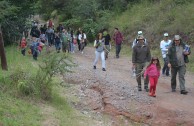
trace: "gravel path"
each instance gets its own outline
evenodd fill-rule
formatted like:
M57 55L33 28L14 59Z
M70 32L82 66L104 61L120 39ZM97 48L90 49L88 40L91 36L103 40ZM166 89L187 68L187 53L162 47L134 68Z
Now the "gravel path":
M96 71L94 70L92 65L95 55L95 49L90 47L86 47L83 54L77 51L75 54L72 54L74 61L78 66L74 68L75 73L68 73L65 77L66 81L71 84L77 85L78 90L76 91L76 95L81 99L79 105L75 106L82 111L86 113L91 112L95 112L94 117L98 118L98 115L109 115L112 121L108 125L115 126L126 125L126 126L135 124L157 126L175 126L179 125L184 126L193 126L194 124L193 117L194 119L194 102L193 98L194 94L194 87L193 83L194 81L193 74L186 74L186 86L189 92L189 95L182 95L178 92L172 93L170 89L170 77L161 77L158 84L157 89L157 98L149 97L147 92L143 91L139 92L137 90L137 83L134 77L131 76L131 58L122 56L118 59L114 58L114 53L111 53L108 60L106 62L106 72L102 71L101 65L101 61L98 62Z

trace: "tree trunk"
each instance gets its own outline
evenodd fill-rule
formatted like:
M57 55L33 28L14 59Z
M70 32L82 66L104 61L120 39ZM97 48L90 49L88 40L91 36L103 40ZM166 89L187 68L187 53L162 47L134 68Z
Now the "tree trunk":
M4 48L4 44L3 37L1 29L1 24L0 26L0 50L1 64L2 70L8 70L7 66L7 62Z

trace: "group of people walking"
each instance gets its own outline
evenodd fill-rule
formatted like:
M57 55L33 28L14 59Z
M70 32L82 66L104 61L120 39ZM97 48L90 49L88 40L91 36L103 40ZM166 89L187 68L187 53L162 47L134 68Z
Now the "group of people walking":
M175 35L172 41L171 39L170 41L168 33L164 33L163 39L160 43L160 47L164 63L163 67L161 67L159 59L159 57L155 56L151 56L151 51L149 47L149 45L146 39L143 35L143 31L138 31L138 33L137 38L135 38L132 44L132 64L133 64L132 68L135 69L137 85L138 85L138 91L142 91L142 75L144 79L143 84L144 82L144 88L146 92L149 92L149 96L157 97L156 96L156 86L158 82L158 80L160 76L160 70L162 74L162 76L170 77L171 75L171 86L172 92L176 91L177 80L176 82L177 73L179 74L178 77L180 85L180 93L186 95L188 92L185 87L185 81L186 65L189 61L188 59L188 55L190 55L191 51L189 46L183 42L180 36L181 35ZM96 65L99 58L100 57L101 57L102 63L102 70L106 72L106 64L105 60L108 58L108 54L110 47L111 47L109 42L111 38L109 34L107 34L107 30L106 29L99 33L98 32L96 40L94 42L94 46L96 49L95 53L96 55L93 65L93 69L97 69ZM121 50L121 45L123 41L123 36L120 31L116 27L114 32L113 39L115 42L116 56L114 57L118 58ZM170 75L170 71L171 69L171 73Z
M50 49L53 46L55 46L56 50L58 53L62 50L64 52L69 52L74 53L76 43L77 45L78 43L78 48L83 54L84 47L86 46L87 42L87 38L85 32L83 31L79 28L77 31L77 33L74 32L74 30L67 28L66 30L62 24L60 24L55 30L54 25L54 24L50 19L47 24L41 25L39 29L38 24L37 22L33 23L32 26L30 33L31 38L31 42L27 44L26 39L24 36L20 44L22 49L22 53L25 57L26 48L28 44L30 47L30 51L27 51L31 54L32 54L34 60L37 60L37 58L41 51L44 46L46 46L46 49L48 53ZM25 39L25 46L22 44Z
M180 85L180 93L183 94L187 94L188 92L185 87L185 81L186 65L189 61L188 59L188 55L190 55L191 51L188 45L185 44L182 40L180 36L181 35L175 35L172 41L168 39L168 33L164 33L164 38L160 43L160 47L162 54L163 59L164 61L164 65L162 69L162 75L167 77L170 76L169 71L170 69L171 71L171 86L172 92L176 92L176 87L177 83L176 78L178 72L178 76ZM136 39L133 43L133 48L132 57L133 68L135 68L136 72L136 78L138 86L138 91L142 91L141 81L141 77L142 73L144 77L144 89L148 92L149 90L149 95L155 97L156 97L156 87L160 73L161 68L159 60L159 58L155 56L151 57L150 49L147 42L142 33L142 31L138 31L138 36ZM148 83L150 83L150 89L148 89ZM149 61L149 65L145 65L148 63ZM134 44L135 41L136 44Z
M148 42L144 36L142 31L138 31L137 37L134 40L132 44L132 67L135 71L137 84L138 88L138 91L142 91L142 76L144 79L144 88L146 92L149 92L149 96L156 97L156 87L158 80L160 76L160 70L162 75L167 77L171 76L171 86L172 92L176 92L177 81L176 80L177 73L180 75L178 75L180 86L180 94L186 94L188 93L185 88L185 81L186 65L189 61L188 56L191 52L190 47L182 41L180 35L175 35L172 41L169 38L169 34L164 32L163 39L160 43L160 47L164 64L162 68L161 67L159 59L157 56L151 56L151 51ZM58 54L62 48L62 52L69 52L74 53L75 44L78 44L78 50L83 54L84 47L87 45L87 38L85 32L79 28L75 34L73 30L66 30L63 25L59 24L59 25L55 31L53 28L52 22L49 22L48 28L46 25L40 27L40 31L37 26L32 27L30 35L32 36L31 53L36 61L39 53L42 49L45 44L49 46L55 45ZM100 56L102 61L102 71L106 71L106 61L111 48L111 43L110 45L111 37L108 33L107 29L103 29L102 31L98 33L94 42L95 52L95 58L93 64L93 69L97 69L97 63ZM121 46L123 42L124 38L122 34L117 27L116 29L115 27L114 32L112 39L113 39L115 43L115 58L119 59L120 57ZM25 38L23 38L21 44L21 49L22 47L21 53L25 56L25 48L27 44L25 41Z

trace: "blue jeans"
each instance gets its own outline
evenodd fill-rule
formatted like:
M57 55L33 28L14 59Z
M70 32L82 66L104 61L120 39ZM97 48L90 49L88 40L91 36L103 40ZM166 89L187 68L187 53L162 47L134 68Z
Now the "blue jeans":
M72 42L70 42L70 51L73 52L74 52L74 43Z
M56 42L55 45L57 51L59 51L61 48L61 42Z
M167 58L163 58L164 62L164 65L162 69L162 74L166 74L166 76L169 76L169 69L167 61Z

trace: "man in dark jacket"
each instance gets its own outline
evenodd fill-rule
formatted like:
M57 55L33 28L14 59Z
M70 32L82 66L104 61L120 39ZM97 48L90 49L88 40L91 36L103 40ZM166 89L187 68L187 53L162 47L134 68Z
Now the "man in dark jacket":
M189 46L182 42L181 37L179 35L175 35L174 38L174 39L168 51L167 58L169 68L170 66L171 68L171 75L172 73L171 80L171 84L172 92L175 92L176 90L176 80L177 72L179 75L180 91L181 94L185 94L189 93L185 90L185 78L184 78L186 71L186 63L188 63L189 62L188 57L189 54L191 53L190 50Z
M132 57L133 68L135 68L136 72L136 78L138 85L138 91L142 91L141 86L141 75L143 74L143 70L146 65L146 62L149 62L151 59L151 55L150 50L147 44L145 44L144 39L145 38L141 35L140 34L137 38L138 42L133 48ZM148 90L148 82L149 84L148 75L145 80L144 78L144 88L148 93L149 88Z

